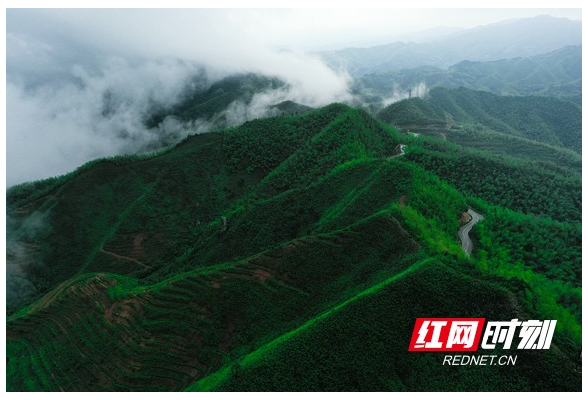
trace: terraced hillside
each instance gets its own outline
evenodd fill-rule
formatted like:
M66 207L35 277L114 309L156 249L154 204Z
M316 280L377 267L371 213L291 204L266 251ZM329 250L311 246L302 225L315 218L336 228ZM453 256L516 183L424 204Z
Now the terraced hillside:
M8 191L9 239L23 248L35 248L34 257L14 251L10 262L21 267L38 292L35 299L10 305L7 323L7 386L9 390L492 390L578 390L582 377L577 372L581 338L579 223L575 214L560 223L541 213L532 216L513 199L483 200L485 192L459 188L441 166L424 160L454 158L455 147L435 147L436 140L406 137L362 111L336 104L318 110L249 122L237 128L190 137L175 147L158 154L95 161L64 177L17 186ZM415 317L485 317L491 319L558 319L552 350L521 355L517 368L443 368L440 355L407 353ZM461 216L470 205L486 215L481 229L475 228L475 248L471 258L465 258L457 237ZM559 257L548 251L541 255L526 245L549 239L559 247ZM475 167L484 156L465 149L463 155ZM496 180L496 190L508 188L509 182ZM572 202L580 201L575 191L565 193ZM543 175L528 167L529 180ZM497 171L507 167L509 161L497 160Z
M300 238L274 250L237 262L197 269L151 285L142 286L136 280L109 273L85 274L67 281L37 302L21 317L10 320L8 330L9 344L12 353L21 355L9 362L9 370L19 375L8 375L14 390L179 390L219 368L230 355L244 352L257 342L277 332L290 329L311 316L311 311L319 299L326 303L337 297L325 299L326 288L331 287L334 294L342 291L337 274L362 274L369 276L378 265L356 266L343 254L350 253L358 261L366 256L366 229L398 235L382 236L381 245L395 249L384 268L401 269L408 262L402 260L419 248L393 219L383 217L362 225L326 235ZM335 261L339 271L327 275L321 280L316 279L317 270L324 267L319 260L309 263L305 256L308 252L321 254ZM26 380L19 379L25 371L30 377Z

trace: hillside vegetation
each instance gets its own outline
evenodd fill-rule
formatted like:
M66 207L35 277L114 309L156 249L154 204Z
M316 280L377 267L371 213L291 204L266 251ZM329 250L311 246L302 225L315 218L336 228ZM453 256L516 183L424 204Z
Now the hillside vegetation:
M8 190L9 235L28 252L14 254L13 262L26 270L39 295L26 303L10 304L7 326L7 389L11 391L185 390L580 390L581 313L580 250L581 189L575 175L563 182L545 179L564 172L539 170L516 158L489 158L488 153L428 138L410 138L359 109L336 104L304 113L249 121L241 126L189 137L175 147L156 154L97 160L65 176L18 186ZM406 352L416 317L483 317L493 320L558 319L551 350L520 353L516 368L443 367L442 355ZM474 229L476 248L471 258L465 257L457 235L463 213L471 206L485 215L484 223ZM514 170L524 190L516 191L510 178ZM400 144L407 144L406 155L400 155ZM498 179L482 179L484 173Z
M529 96L525 97L507 96L499 96L488 92L474 91L464 88L455 89L433 88L426 99L408 99L392 104L378 113L379 118L396 126L410 125L425 126L432 122L454 125L480 125L490 130L572 150L581 153L581 108L567 101L549 97ZM442 112L445 117L441 119Z
M386 99L398 90L407 90L423 83L428 88L438 87L453 88L464 87L469 89L485 91L501 95L534 95L567 97L581 94L582 86L582 46L569 46L548 53L530 57L520 57L490 61L476 61L464 60L445 69L429 65L412 68L366 74L358 77L354 83L354 90L357 94L367 97L372 96Z

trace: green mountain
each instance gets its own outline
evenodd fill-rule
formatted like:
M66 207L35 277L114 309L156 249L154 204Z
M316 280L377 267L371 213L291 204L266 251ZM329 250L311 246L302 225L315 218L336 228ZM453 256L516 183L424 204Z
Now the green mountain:
M485 129L524 139L528 139L550 145L566 148L581 153L581 107L571 102L550 97L530 96L501 96L486 92L469 90L465 88L451 89L438 87L431 90L425 100L413 98L394 103L380 111L377 116L384 121L400 127L415 128L436 128L441 131L449 131L454 125L472 125L481 126Z
M21 268L37 291L37 297L23 304L9 304L7 323L7 389L11 391L146 390L581 390L581 343L581 174L571 166L555 166L549 160L494 156L490 153L430 138L405 136L363 111L335 103L324 108L251 121L235 128L189 137L173 148L156 154L97 160L63 177L13 187L7 192L8 238L14 249L10 263ZM558 319L551 349L519 351L516 367L442 366L443 354L406 352L416 317L483 317L495 321ZM457 234L469 206L486 216L472 231L475 247L471 257L464 256ZM514 170L525 191L515 192L508 175ZM483 354L513 354L499 348ZM481 170L488 178L479 185Z
M513 94L526 95L531 94L564 95L581 93L582 72L582 51L581 46L570 46L549 53L527 58L519 58L489 62L477 62L463 61L449 69L457 75L467 76L478 85L472 84L473 88L501 94Z
M286 100L271 107L273 110L277 111L278 115L282 115L303 114L309 112L314 108L308 106L297 103L290 100Z
M206 75L202 73L194 76L193 83L188 85L180 101L169 109L154 110L145 122L148 127L155 127L167 117L174 117L180 120L185 121L200 119L218 126L227 126L227 116L224 112L232 103L238 101L248 105L255 95L268 90L286 89L287 84L279 78L251 73L229 75L208 86L202 84L207 81Z
M367 98L371 97L386 98L398 90L406 91L420 84L425 84L427 88L437 87L456 88L460 87L491 92L502 95L530 95L569 96L581 94L582 78L582 55L581 46L570 46L548 53L535 56L484 62L478 61L462 61L446 69L429 66L367 74L357 78L354 84L354 92Z
M287 83L276 77L252 73L233 74L223 78L209 85L206 72L202 71L194 75L179 98L176 104L167 108L154 106L145 117L144 125L149 129L159 127L158 135L153 142L144 147L140 147L140 151L156 151L168 146L177 144L185 135L186 130L193 132L206 132L234 126L255 118L270 116L291 115L299 115L311 111L312 107L297 103L291 100L287 100L272 104L272 98L277 101L285 96L289 88ZM167 126L168 118L173 121ZM173 129L179 123L180 129Z

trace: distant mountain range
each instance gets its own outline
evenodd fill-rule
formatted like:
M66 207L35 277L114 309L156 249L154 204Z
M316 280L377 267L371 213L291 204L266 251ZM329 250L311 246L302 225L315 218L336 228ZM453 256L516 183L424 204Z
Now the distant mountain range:
M446 68L464 60L477 61L492 61L520 57L529 57L550 52L563 47L582 44L582 22L548 16L539 16L534 18L506 21L465 30L441 39L424 43L398 42L367 48L349 48L341 50L321 53L322 58L335 69L345 69L353 76L360 76L364 74L425 66L432 66Z
M582 84L582 46L570 46L547 53L531 57L521 57L510 59L486 62L472 61L463 61L446 69L428 66L409 69L368 74L356 79L353 91L366 97L375 96L385 99L391 96L400 90L406 91L418 85L423 84L428 88L439 86L451 88L463 87L491 92L504 95L529 95L568 96L581 94Z
M420 85L427 90L436 87L456 88L461 87L489 92L501 95L524 95L563 96L577 105L581 105L582 63L582 46L569 46L548 53L530 57L523 57L488 62L462 61L446 69L428 66L401 70L367 74L353 80L352 91L360 103L368 104L374 113L380 110L399 92L403 92L407 98L410 90ZM202 121L212 128L221 128L235 124L234 104L240 104L249 108L255 96L262 93L277 92L288 88L288 84L278 78L250 73L229 76L216 82L209 87L205 87L199 82L205 80L206 76L195 76L195 89L186 91L182 101L168 109L153 109L145 122L148 127L154 127L163 122L165 118L173 117L181 121ZM274 104L265 104L260 116L288 114L298 114L308 111L309 107L288 101ZM161 138L161 144L168 145L176 142L178 137L172 136L168 138ZM413 96L419 95L416 90L412 90Z

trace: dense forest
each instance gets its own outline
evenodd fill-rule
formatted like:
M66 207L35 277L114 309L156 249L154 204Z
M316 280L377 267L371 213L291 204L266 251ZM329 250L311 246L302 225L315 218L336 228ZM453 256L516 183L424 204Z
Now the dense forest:
M442 88L434 88L429 93L425 100L416 98L408 99L392 104L378 113L378 117L384 121L398 126L409 125L445 124L449 125L478 124L494 131L572 150L581 154L581 107L571 102L551 97L531 96L500 96L487 92L470 90L465 88L452 89Z
M499 158L490 156L482 152L436 141L430 142L424 139L423 147L410 147L407 158L439 176L467 195L475 196L497 205L501 205L517 211L562 221L581 221L581 174L570 169L550 169L550 164L546 164L504 156Z
M6 388L8 392L304 391L501 392L579 392L582 386L582 9L514 10L453 9L305 10L64 10L27 8L6 10L6 126L7 160L6 220ZM452 319L442 326L431 322L436 319Z
M572 158L567 165L475 149L436 138L410 136L358 109L334 103L321 109L250 121L240 126L186 138L176 146L153 154L96 160L65 176L13 187L7 193L9 232L15 246L7 261L27 267L27 277L37 290L32 297L9 304L7 327L7 385L9 390L442 390L450 382L458 382L455 390L577 390L581 384L578 356L581 342L581 188L578 169ZM446 316L559 320L552 347L558 351L521 353L518 369L486 368L460 370L444 368L434 353L415 357L405 349L417 316ZM464 213L470 206L485 216L472 232L476 246L471 258L464 255L457 234Z

